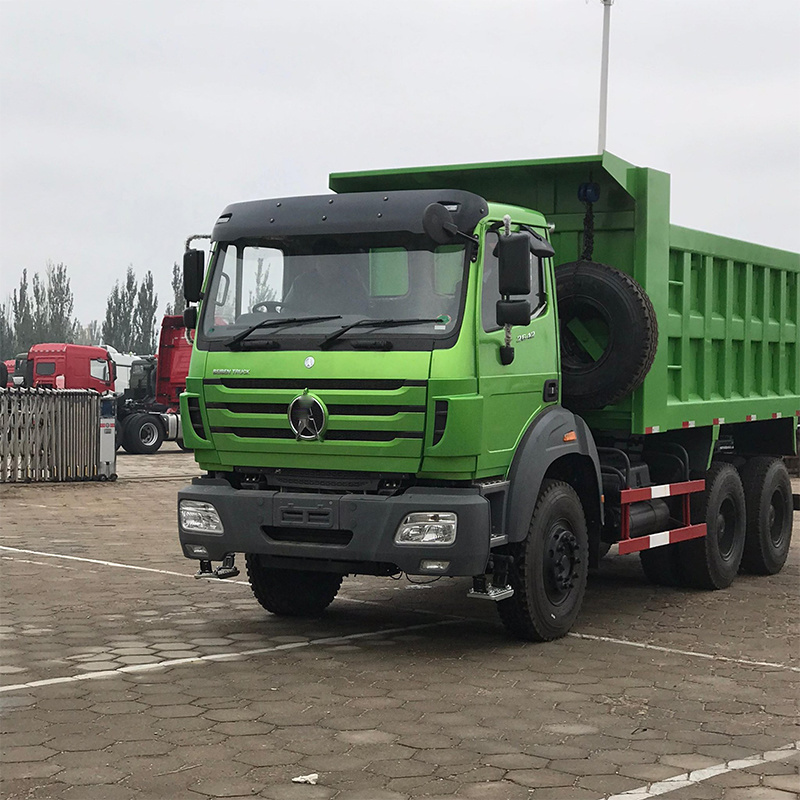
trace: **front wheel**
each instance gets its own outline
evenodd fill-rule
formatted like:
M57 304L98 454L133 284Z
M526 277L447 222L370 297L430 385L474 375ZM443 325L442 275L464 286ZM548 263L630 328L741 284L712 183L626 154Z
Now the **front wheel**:
M334 599L342 583L342 576L334 573L269 568L262 566L258 554L245 554L248 578L254 595L262 607L271 613L281 616L300 617L319 617Z
M574 623L580 610L585 592L588 572L588 536L584 513L579 497L571 486L561 481L547 480L543 485L531 521L527 537L524 541L512 546L514 565L510 573L510 580L515 593L511 598L500 601L497 605L501 620L510 633L519 638L532 641L546 641L565 636Z

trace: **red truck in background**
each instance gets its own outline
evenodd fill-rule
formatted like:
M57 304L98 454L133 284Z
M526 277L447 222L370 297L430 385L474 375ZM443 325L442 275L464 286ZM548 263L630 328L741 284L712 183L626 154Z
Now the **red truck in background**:
M15 359L10 359L0 363L0 388L12 388L16 385L13 380L13 377L15 373Z
M131 366L129 387L117 398L117 440L128 453L155 453L164 441L176 441L183 449L183 440L180 420L178 396L184 391L191 357L192 347L181 315L168 315L163 318L157 355L142 357L134 361Z
M31 388L93 389L102 394L114 390L115 370L114 364L107 350L102 347L60 343L40 343L32 346L27 354L18 355L15 362L14 376L23 375L22 385ZM19 381L15 381L13 385L20 385Z
M131 363L131 356L125 356L125 370L130 363L129 386L122 392L117 392L116 424L116 443L129 453L155 453L164 441L175 441L183 448L178 396L184 391L192 349L181 315L166 315L162 321L157 355L136 357ZM14 361L0 363L11 375L2 385L36 388L94 389L100 393L115 392L116 367L113 355L120 355L103 347L68 344L48 343L34 345L28 352L19 354Z

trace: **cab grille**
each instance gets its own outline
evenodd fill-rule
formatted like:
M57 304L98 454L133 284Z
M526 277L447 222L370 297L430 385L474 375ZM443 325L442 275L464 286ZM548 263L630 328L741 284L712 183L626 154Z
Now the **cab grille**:
M204 380L209 427L220 449L228 449L222 444L227 437L230 445L237 439L251 442L273 440L282 453L290 452L287 447L293 447L297 437L290 424L288 407L299 395L308 391L318 398L324 406L327 415L324 432L320 439L297 442L306 454L310 448L322 448L318 452L326 452L330 447L339 448L349 443L371 449L363 451L376 456L375 445L385 445L388 455L395 457L420 457L425 430L427 381L379 378L361 379L258 378L220 376ZM357 450L349 453L356 456Z

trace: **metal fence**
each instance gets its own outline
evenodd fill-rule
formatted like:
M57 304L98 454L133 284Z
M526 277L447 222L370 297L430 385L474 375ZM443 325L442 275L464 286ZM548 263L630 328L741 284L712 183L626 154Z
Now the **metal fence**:
M100 422L101 396L94 391L14 388L0 390L0 483L46 481L80 481L101 479L100 462Z

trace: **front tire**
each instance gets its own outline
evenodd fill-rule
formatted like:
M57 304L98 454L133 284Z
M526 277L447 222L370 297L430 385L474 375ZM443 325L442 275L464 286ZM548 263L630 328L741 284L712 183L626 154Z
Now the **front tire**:
M499 615L507 630L516 637L531 641L547 641L564 636L571 628L580 610L585 592L588 572L588 536L584 513L579 497L571 486L561 481L548 480L544 482L532 517L527 537L524 541L512 546L514 565L510 573L510 581L515 593L512 597L497 604Z
M741 565L744 570L756 574L768 575L777 574L782 568L788 555L792 531L793 503L790 477L783 461L772 457L755 457L746 462L740 472L744 488L747 519L744 550Z
M707 522L707 536L683 542L680 550L682 566L689 586L701 589L720 589L728 587L736 577L742 558L745 542L745 495L738 472L732 465L724 462L715 462L706 475L706 494L693 497L693 518L698 522Z
M271 613L279 616L302 617L319 617L334 599L342 583L342 576L334 573L269 568L262 566L258 554L246 554L245 558L248 577L254 595L261 606Z

